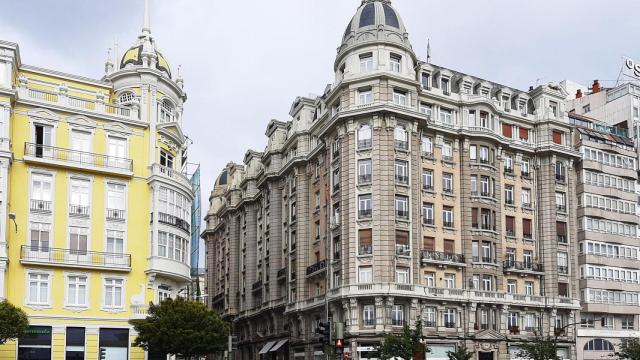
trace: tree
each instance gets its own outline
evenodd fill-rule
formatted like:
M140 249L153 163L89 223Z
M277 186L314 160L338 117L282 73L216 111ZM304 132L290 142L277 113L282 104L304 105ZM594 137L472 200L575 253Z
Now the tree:
M636 338L626 338L621 340L621 342L619 346L619 350L615 352L611 355L621 360L640 360L640 339Z
M18 338L24 334L25 334L29 327L28 317L22 309L16 307L4 300L5 301L0 302L0 345L5 343L9 340Z
M523 359L534 360L560 360L557 354L557 346L556 339L551 337L541 338L536 335L535 340L519 345L521 349L516 356Z
M411 330L408 325L405 325L401 335L385 335L382 345L377 349L378 357L382 360L395 359L412 360L415 354L422 358L424 357L424 353L430 351L427 345L423 342L422 321L418 319L414 330Z
M448 351L447 354L449 360L471 360L474 356L474 352L467 349L466 345L462 345L462 346L456 348L456 350L452 352L453 351Z
M198 302L178 298L164 300L158 305L150 304L147 319L129 320L139 334L133 345L149 351L178 355L189 359L195 356L202 356L226 350L229 329L229 325L225 322L214 312L210 310L203 304Z

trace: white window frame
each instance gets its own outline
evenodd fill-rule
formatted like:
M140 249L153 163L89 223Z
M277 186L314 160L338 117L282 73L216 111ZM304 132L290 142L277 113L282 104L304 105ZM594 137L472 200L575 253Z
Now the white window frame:
M75 308L80 309L89 307L90 281L90 277L88 273L65 273L65 298L64 296L65 303L65 307L70 308ZM72 285L76 285L76 300L79 300L78 293L78 288L83 285L84 287L84 300L76 302L72 301L70 291ZM73 283L71 282L71 278L76 278L80 279L84 278L84 284L80 281Z
M371 266L360 266L358 269L358 283L363 284L369 284L373 283L373 267Z
M31 270L33 269L25 271L25 297L24 301L26 306L37 309L42 308L50 308L52 303L52 284L53 272L49 271ZM31 275L46 276L46 283L42 278L34 279L38 284L36 296L38 299L35 301L31 301ZM47 286L46 300L44 301L41 300L41 290L42 292L41 284L44 284L45 282Z
M126 306L125 302L126 296L126 278L117 276L110 276L104 275L102 278L102 309L108 311L124 311ZM107 304L107 286L115 286L119 284L121 288L120 301L121 305L111 304L112 305ZM116 301L115 292L111 300ZM116 283L120 281L120 284Z

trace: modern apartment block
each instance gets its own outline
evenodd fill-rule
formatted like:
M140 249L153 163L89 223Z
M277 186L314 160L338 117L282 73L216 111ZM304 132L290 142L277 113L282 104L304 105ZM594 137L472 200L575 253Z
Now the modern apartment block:
M0 41L0 220L0 297L20 307L28 314L31 327L26 336L0 346L0 359L98 359L101 348L109 360L136 359L167 359L165 354L149 354L131 345L136 336L128 320L146 316L148 304L177 294L191 282L189 253L192 191L189 179L181 173L187 141L182 132L182 109L186 98L182 79L172 71L151 35L147 16L144 28L133 46L114 62L107 61L105 76L99 80L26 65L22 61L19 45Z
M203 237L206 241L208 304L232 322L239 341L238 359L324 359L323 346L315 330L320 320L345 323L346 348L353 359L370 359L384 334L401 332L402 326L423 319L431 359L447 359L446 352L465 342L481 360L515 358L521 344L538 334L557 336L562 359L576 359L575 330L580 305L578 253L577 190L579 184L575 169L581 157L573 142L580 138L565 110L565 91L553 83L523 91L419 60L412 49L405 26L389 0L364 0L347 26L334 63L335 81L317 98L295 98L288 121L271 120L266 129L267 145L263 152L247 151L242 164L229 163L215 182Z

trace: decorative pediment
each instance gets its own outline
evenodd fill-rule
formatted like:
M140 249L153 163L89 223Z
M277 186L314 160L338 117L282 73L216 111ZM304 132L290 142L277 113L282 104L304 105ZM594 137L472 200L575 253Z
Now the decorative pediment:
M33 109L28 111L28 116L33 119L43 120L45 121L52 122L56 122L60 121L60 117L58 115L51 111L47 109L37 108L38 109Z
M105 124L104 127L105 131L117 133L119 133L123 135L130 135L132 134L132 130L127 126L121 123L115 122L110 122L112 123Z
M487 329L476 333L475 338L476 340L485 341L494 341L505 340L506 338L505 336L491 329Z
M175 142L182 144L185 142L185 137L180 127L175 123L167 123L158 125L158 130L164 134L174 139Z
M92 129L96 128L97 124L96 122L84 116L71 116L67 118L67 122L72 125L78 127L80 127L88 129Z

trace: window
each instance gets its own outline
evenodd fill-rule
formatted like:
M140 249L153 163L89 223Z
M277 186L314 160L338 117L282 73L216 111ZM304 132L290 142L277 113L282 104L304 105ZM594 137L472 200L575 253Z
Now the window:
M435 224L434 219L434 205L431 203L423 203L422 210L423 224L425 225L429 225L433 226Z
M52 189L52 176L48 175L34 173L32 176L32 181L31 198L30 209L37 211L51 211Z
M87 277L82 275L71 275L67 277L67 300L66 304L70 306L87 306Z
M493 263L492 249L492 245L491 242L486 241L482 241L481 245L482 247L482 262L485 263Z
M551 114L554 118L557 118L558 116L558 103L554 101L549 101L549 106Z
M557 161L555 167L555 172L556 180L562 182L564 182L566 178L566 171L564 166L561 161Z
M392 326L403 326L404 324L404 305L394 304L392 308Z
M447 308L444 312L444 326L447 328L455 328L456 326L456 309L451 308Z
M363 72L368 72L373 70L373 57L372 53L364 53L366 54L362 54L359 56L360 60L360 71Z
M90 153L92 149L91 142L91 132L81 131L76 129L72 129L70 138L71 142L71 149L73 151L70 155L70 160L81 163L89 164L93 163L93 157Z
M396 254L399 255L404 256L408 256L410 255L410 251L409 232L407 231L396 230Z
M366 184L371 183L372 179L372 163L371 159L364 159L358 161L358 183L361 184Z
M424 316L423 318L424 322L424 326L429 327L435 327L436 325L436 316L437 312L435 307L426 307L424 311Z
M513 125L505 123L503 123L502 126L502 134L505 138L512 139L513 137Z
M372 229L361 229L358 231L359 235L359 249L358 254L361 255L368 255L372 254Z
M423 240L423 249L426 250L431 251L435 251L435 238L433 237L425 236Z
M615 349L613 345L610 341L603 339L595 339L588 341L584 346L584 350L589 351L614 351Z
M510 174L514 173L513 172L513 157L510 155L505 155L504 158L504 169L505 173Z
M421 84L422 88L427 90L430 89L430 74L425 72L422 72L421 75Z
M508 325L512 332L514 329L512 328L517 328L519 323L519 314L516 312L510 312L508 318Z
M122 308L124 305L124 280L117 278L104 278L104 307L109 308Z
M395 199L396 217L402 219L407 219L409 218L408 197L404 196L396 196Z
M453 125L452 116L452 111L448 109L442 109L441 107L440 112L440 122L445 125L449 125L449 126Z
M443 173L442 180L443 178L443 192L451 194L453 193L453 174L449 173Z
M529 167L529 160L527 159L523 159L521 163L521 176L524 178L529 178L530 174Z
M168 168L173 169L174 158L173 155L166 151L161 149L160 152L160 164Z
M164 99L161 104L160 113L160 121L161 123L165 123L174 122L175 120L175 107L171 101L167 99Z
M515 217L511 216L507 216L505 217L506 227L506 236L509 237L515 237Z
M109 136L108 139L108 155L109 157L108 161L110 165L115 167L122 168L126 167L129 163L126 158L127 158L127 140L124 138Z
M126 189L125 185L116 183L107 183L107 218L111 219L124 220L125 203Z
M455 274L449 273L445 273L444 278L444 282L445 288L452 289L456 288L455 283Z
M402 57L399 55L395 54L391 54L390 57L390 71L399 73L400 71L401 73L401 65Z
M408 96L406 91L400 90L394 90L393 95L393 103L397 105L404 106L408 106Z
M110 360L124 360L129 358L128 350L130 335L128 329L121 329L99 328L98 348L105 348L106 358Z
M18 339L18 356L13 355L11 358L23 359L46 360L50 360L52 355L51 345L52 343L52 327L40 326L29 326L29 327L26 333Z
M186 240L178 236L171 233L167 233L159 230L158 235L158 245L157 256L166 258L177 261L186 263L188 259L188 245Z
M560 192L556 192L555 194L556 206L557 210L561 212L566 212L566 202L565 193Z
M408 162L406 161L400 160L396 160L395 163L395 175L396 183L403 184L408 184L409 182L408 169Z
M372 267L368 266L361 266L359 269L359 283L363 284L367 283L371 283L373 282L373 278Z
M505 185L505 204L509 205L513 205L514 203L514 189L513 185Z
M475 127L476 125L476 111L474 110L469 110L468 117L468 125L471 127Z
M632 315L624 315L621 320L622 328L622 329L627 330L634 330L634 316Z
M128 105L134 101L135 99L135 97L133 93L131 92L124 92L119 96L118 101L120 105Z
M50 237L50 224L40 223L31 223L31 227L30 236L31 236L30 243L31 246L30 251L33 252L49 252L50 248L49 249L50 243L49 241Z
M568 284L559 282L558 285L558 295L562 297L568 297L569 295L569 291Z
M477 146L475 145L470 145L470 160L475 162L477 159Z
M108 230L107 231L106 252L113 254L123 254L124 250L124 231Z
M443 161L447 161L449 162L453 161L453 152L452 143L448 141L444 141L442 145L442 157Z
M448 228L452 228L454 227L453 208L451 207L443 207L443 227Z
M34 128L35 132L34 136L35 144L35 156L42 158L50 158L52 155L53 137L52 136L53 127L51 126L39 124L34 124Z
M34 305L49 305L50 301L50 274L46 273L29 272L27 273L28 281L28 290L27 303Z
M191 219L191 203L189 199L181 193L165 187L160 187L158 197L159 207L158 205L159 217L159 221L179 228L188 231Z
M448 95L450 94L450 90L449 86L450 80L447 78L442 77L440 81L441 88L443 92L444 95Z
M525 295L532 296L534 292L534 283L530 281L525 281Z
M435 273L431 272L427 272L425 275L425 283L427 287L435 287Z
M171 291L169 287L164 285L159 285L158 288L158 304L170 298L171 298Z
M517 294L517 284L516 280L510 280L507 280L507 293L512 294Z
M396 271L396 282L399 284L408 284L410 283L409 276L409 270L406 268L397 268Z
M373 94L371 89L364 89L358 91L358 104L361 105L365 105L373 103Z
M371 218L372 216L372 198L371 194L366 194L362 195L359 195L358 208L359 218Z
M433 181L433 171L429 169L423 169L422 176L423 187L423 191L433 191L434 186Z
M429 121L430 119L431 121L432 110L432 106L429 104L422 102L420 102L419 107L419 112L426 115Z
M524 187L521 191L522 206L526 208L531 208L531 197L530 190L528 189L524 189Z
M404 127L397 126L395 130L395 145L396 149L404 150L408 150L408 134Z
M531 239L533 238L532 233L532 220L530 219L524 219L522 220L523 228L523 237L526 239Z
M474 196L478 195L478 186L477 181L478 183L477 176L478 175L471 175L470 178L470 187L471 195Z
M370 125L366 124L364 124L359 128L358 133L358 149L362 149L371 148L372 144L372 130Z
M374 326L375 324L375 306L373 305L364 305L363 308L363 326Z
M558 272L561 274L568 274L568 254L565 252L558 252L557 254L558 268Z
M480 149L480 162L484 164L487 164L491 162L489 148L485 147L486 146L481 146Z
M81 360L85 359L85 328L75 327L66 327L66 360Z
M90 199L89 195L90 191L89 190L90 184L89 180L79 179L74 179L72 178L70 182L69 214L72 215L89 216L89 203Z
M69 245L70 251L72 255L86 255L88 248L88 228L76 227L69 227Z

